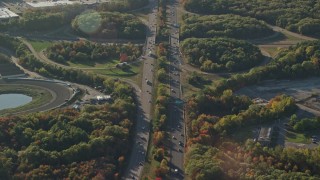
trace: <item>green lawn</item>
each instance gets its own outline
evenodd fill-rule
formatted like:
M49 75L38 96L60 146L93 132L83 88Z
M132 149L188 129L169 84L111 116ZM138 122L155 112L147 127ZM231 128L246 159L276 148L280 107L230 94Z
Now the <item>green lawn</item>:
M151 11L147 8L148 9L140 9L142 10L132 12L132 14L133 14L139 18L140 19L144 21L148 21L148 15L150 12Z
M284 32L283 34L284 34L287 40L294 41L305 41L303 39L299 38L296 37Z
M182 71L181 74L180 79L182 86L182 91L184 100L185 99L189 97L193 94L197 92L206 87L209 87L214 85L214 81L221 79L222 77L216 74L209 74L207 75L198 73L198 75L202 77L208 81L206 82L195 86L190 84L189 85L188 79L190 76L191 72L189 71Z
M261 47L260 49L265 51L269 53L270 54L272 58L276 57L276 56L282 49L286 49L288 48L280 47Z
M28 40L28 41L38 53L39 52L42 50L47 48L53 44L53 42L51 41L33 40Z
M307 144L311 143L311 142L310 138L306 137L304 134L291 131L287 131L286 136L286 141L296 143L302 143Z
M108 76L119 77L131 77L139 74L141 67L140 67L142 63L140 62L138 63L134 63L136 64L129 65L129 67L125 69L114 68L110 69L103 69L87 70L94 73Z
M120 62L117 60L110 60L112 61L108 60L107 61L99 60L101 61L97 60L99 61L86 62L82 63L77 63L69 61L68 61L66 65L71 66L69 67L84 68L109 68L116 67L114 66Z

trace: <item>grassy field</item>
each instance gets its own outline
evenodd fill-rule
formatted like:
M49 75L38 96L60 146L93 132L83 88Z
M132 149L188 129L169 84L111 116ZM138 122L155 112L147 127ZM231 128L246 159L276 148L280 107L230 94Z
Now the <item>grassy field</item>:
M131 65L127 66L129 67L125 69L116 68L106 69L99 69L87 70L93 73L109 76L116 77L122 77L127 78L132 77L139 74L139 73L141 69L141 62L137 63L135 63Z
M53 44L53 42L51 41L33 40L28 40L28 41L38 53L39 52L42 50L47 48Z
M260 49L265 51L269 53L272 58L276 57L276 56L282 49L286 49L288 48L280 47L260 47Z
M209 74L207 75L198 73L199 76L207 80L207 82L200 84L197 86L196 86L189 84L188 79L190 76L191 72L187 71L189 72L182 71L184 72L181 72L181 76L180 79L182 87L183 99L185 99L189 97L193 94L197 92L198 92L206 87L209 87L214 85L214 83L213 82L222 78L218 75L214 74Z
M100 60L95 61L97 60L90 62L89 61L82 63L77 63L69 61L68 61L66 65L71 66L69 67L84 68L110 68L115 67L115 65L119 63L119 60L110 60L104 61L102 60L98 61Z
M151 11L147 8L148 9L140 9L142 10L132 12L132 14L133 14L138 17L141 21L148 21L148 15L150 12Z
M302 143L307 144L311 143L311 139L307 137L304 134L291 131L287 131L286 136L286 141L296 143Z
M25 105L14 108L6 109L0 111L1 116L5 116L11 114L12 114L30 109L37 107L38 107L49 102L52 98L52 96L50 92L46 90L42 89L40 89L37 87L25 85L0 85L0 94L14 93L27 95L28 96L32 97L32 101L29 103Z

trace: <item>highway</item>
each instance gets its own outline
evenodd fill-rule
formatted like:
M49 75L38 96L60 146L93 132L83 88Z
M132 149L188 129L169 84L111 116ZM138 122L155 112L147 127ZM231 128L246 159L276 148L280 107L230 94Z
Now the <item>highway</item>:
M174 101L170 104L169 111L169 127L168 131L171 137L170 136L169 152L171 157L169 163L170 171L168 179L175 179L180 180L184 179L184 171L183 165L184 161L185 141L184 136L185 138L183 111L182 96L180 80L180 71L181 59L179 51L179 29L177 11L177 7L179 6L179 2L176 0L170 1L168 8L168 25L170 28L170 37L169 41L170 49L169 48L170 56L169 58L170 62L169 70L170 88L170 95Z
M146 157L147 150L149 138L150 126L150 116L152 100L153 82L154 67L156 59L151 54L155 55L156 52L155 47L156 27L157 9L157 0L151 0L150 3L150 10L147 32L145 51L144 62L142 83L141 92L136 92L137 96L138 108L137 117L138 115L137 122L135 132L134 143L132 148L130 157L127 168L124 174L123 179L139 179L143 168Z

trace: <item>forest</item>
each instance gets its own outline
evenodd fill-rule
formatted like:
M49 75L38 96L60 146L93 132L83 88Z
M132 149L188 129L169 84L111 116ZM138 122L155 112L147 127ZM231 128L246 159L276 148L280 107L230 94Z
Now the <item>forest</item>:
M216 82L212 90L216 93L222 93L226 89L230 89L234 90L234 91L246 86L255 84L260 82L264 80L275 79L294 79L305 78L313 76L320 76L320 40L310 41L303 42L291 47L286 50L282 50L273 61L264 66L252 68L249 72L241 74L237 74L233 75L228 79L224 79Z
M56 7L48 9L34 9L25 11L22 16L18 19L12 19L7 23L0 23L0 29L8 31L8 30L28 32L33 31L41 32L42 31L46 31L59 28L66 25L70 25L72 19L82 12L85 8L84 6L76 5L64 7Z
M238 132L243 132L245 128L261 124L270 123L281 117L289 117L295 113L297 107L293 98L285 95L279 95L273 98L265 105L260 105L253 103L249 97L234 94L233 92L243 87L259 83L264 80L277 79L291 79L304 78L312 76L319 76L320 62L320 41L309 41L300 43L280 52L275 59L265 66L253 68L249 72L240 74L234 74L231 78L219 80L212 88L206 88L195 94L189 98L186 104L187 120L188 125L187 130L189 138L187 145L187 151L185 163L185 170L191 179L203 180L210 179L319 179L320 175L319 154L320 148L308 149L301 149L286 147L264 147L250 139L243 143L234 140ZM288 124L296 131L310 131L319 126L319 118L307 118L299 119L292 116Z
M4 22L0 23L0 27L1 31L28 32L38 32L49 31L53 29L58 29L64 27L71 27L79 34L85 36L94 35L95 37L114 38L141 39L145 37L145 27L143 23L141 23L139 19L132 15L118 12L117 11L133 9L141 6L146 5L147 1L141 0L133 2L132 0L128 0L123 2L108 4L110 3L103 3L98 6L96 11L93 10L89 11L85 11L89 8L85 6L77 4L73 5L36 9L29 9L25 11L19 19L12 19L8 22ZM94 29L90 32L85 32L85 30L90 30Z
M64 64L69 61L78 63L95 62L103 61L104 62L116 60L120 60L120 54L122 53L127 55L127 61L132 61L136 59L141 56L142 52L142 46L135 45L130 43L125 45L117 44L105 44L89 42L90 41L79 40L81 41L69 42L59 42L54 44L50 47L46 51L48 58L49 58L59 63L63 63Z
M210 72L219 72L226 71L230 72L243 70L254 66L262 62L263 57L259 49L251 44L245 41L226 38L202 38L204 39L189 38L180 43L181 49L184 56L187 62L198 67L203 71Z
M262 21L257 20L254 18L247 17L243 17L238 15L230 15L232 14L224 15L210 15L206 16L192 15L186 14L183 19L183 22L180 29L180 38L185 39L183 38L188 38L192 37L201 38L226 37L240 39L254 39L266 37L272 35L274 32Z
M292 31L307 35L319 35L320 25L320 2L313 0L303 0L305 1L297 0L286 1L272 0L244 0L240 1L236 0L227 0L223 1L219 0L184 0L183 2L186 10L197 13L204 14L235 14L243 16L248 16L256 18L260 20L264 20L268 23L279 26Z
M134 122L135 112L135 105L132 98L128 97L124 99L116 99L113 103L97 106L89 105L79 112L72 109L64 109L32 114L10 117L0 118L0 125L1 132L0 137L1 141L0 145L1 149L0 158L0 173L1 179L77 179L85 177L89 179L96 178L101 179L118 179L125 164L127 154L131 144L130 140L130 136Z
M74 31L78 34L83 36L87 36L105 38L111 38L116 39L114 38L137 39L143 39L145 36L146 28L144 24L134 15L116 12L103 12L89 11L77 16L73 21L71 25Z
M100 11L117 11L122 12L132 10L145 6L150 2L147 0L122 0L120 1L112 1L104 3L102 3L97 6L97 10Z
M24 44L20 43L17 39L6 36L0 36L0 45L7 48L12 51L16 50L16 54L19 59L19 63L25 67L48 77L95 86L102 86L106 91L106 93L111 94L113 101L102 105L86 105L82 111L71 109L62 109L17 116L4 117L0 119L0 147L1 151L0 156L0 179L79 179L86 177L89 179L119 179L124 168L129 150L131 146L132 128L135 121L136 108L133 90L129 85L114 79L108 79L88 74L78 70L67 70L40 62L33 56Z
M158 17L157 29L158 27L157 33L156 40L160 42L166 42L169 37L170 31L169 33L169 28L166 22L167 20L167 8L168 0L159 0L159 4Z

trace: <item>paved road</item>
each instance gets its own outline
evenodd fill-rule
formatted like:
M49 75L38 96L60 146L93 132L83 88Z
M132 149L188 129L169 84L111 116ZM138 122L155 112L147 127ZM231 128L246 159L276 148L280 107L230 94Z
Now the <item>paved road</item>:
M145 50L142 85L141 92L137 92L138 112L138 117L135 131L134 144L131 151L131 155L129 160L127 169L124 174L123 179L140 179L140 177L146 157L147 148L149 139L150 125L150 117L152 96L153 86L153 78L155 61L154 56L150 56L150 52L155 55L155 43L156 27L157 5L157 0L153 0L149 2L151 11L149 15L149 21L147 33L146 43Z
M10 57L13 63L18 67L25 73L29 75L29 77L33 78L42 79L47 79L47 78L35 72L26 69L18 63L18 58L15 57L15 53L5 48L1 47L0 46L0 51ZM92 99L98 96L104 95L104 94L93 88L85 85L74 83L69 83L75 88L79 88L84 90L86 89L88 93L85 94L82 98L84 101ZM31 50L34 56L37 57L37 55L32 46L31 45L32 50ZM62 98L65 99L67 98ZM40 58L39 60L41 60ZM50 107L49 109L51 109Z
M184 127L183 108L183 104L175 102L182 102L181 99L182 96L180 80L180 71L181 59L179 53L179 31L177 15L178 11L176 10L180 3L176 0L170 2L168 9L168 24L170 28L170 37L169 41L170 47L170 68L169 66L170 95L174 101L174 103L170 104L169 121L169 127L168 131L171 135L169 147L169 150L171 158L169 163L170 171L168 179L176 179L180 180L184 179L184 170L183 166L184 158L184 147L185 143L184 134Z

